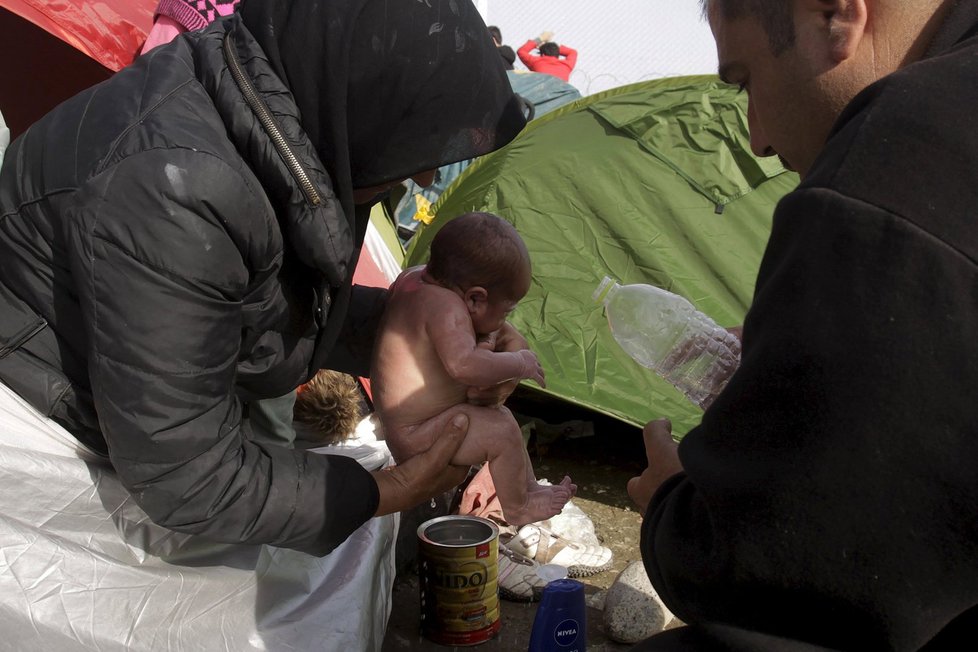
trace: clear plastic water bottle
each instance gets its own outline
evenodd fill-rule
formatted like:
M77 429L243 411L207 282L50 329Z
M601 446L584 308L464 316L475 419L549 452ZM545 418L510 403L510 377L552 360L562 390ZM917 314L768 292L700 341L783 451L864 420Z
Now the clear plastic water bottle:
M705 410L721 391L739 364L741 348L739 339L698 310L685 298L654 286L643 284L621 285L607 275L593 293L593 300L604 304L612 335L625 351L639 363L653 370L681 391L690 401Z

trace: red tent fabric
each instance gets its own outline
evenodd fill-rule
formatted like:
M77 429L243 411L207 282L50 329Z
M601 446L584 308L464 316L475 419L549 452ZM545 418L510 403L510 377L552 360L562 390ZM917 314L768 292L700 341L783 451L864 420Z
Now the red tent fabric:
M63 100L104 79L134 60L151 27L157 0L0 0L0 79L0 108L13 138Z
M157 0L105 0L93 2L88 0L0 0L0 6L28 21L75 48L114 72L129 64L136 56L151 27Z

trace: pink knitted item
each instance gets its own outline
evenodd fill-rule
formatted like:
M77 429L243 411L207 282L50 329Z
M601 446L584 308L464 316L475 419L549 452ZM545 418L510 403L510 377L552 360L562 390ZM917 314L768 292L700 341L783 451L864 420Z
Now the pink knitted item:
M169 42L178 35L186 30L182 25L167 16L162 15L158 15L155 20L146 40L141 49L141 53L146 53L158 46Z
M200 29L206 26L218 18L232 14L239 0L160 0L156 12L156 16L166 16L172 19L189 31Z

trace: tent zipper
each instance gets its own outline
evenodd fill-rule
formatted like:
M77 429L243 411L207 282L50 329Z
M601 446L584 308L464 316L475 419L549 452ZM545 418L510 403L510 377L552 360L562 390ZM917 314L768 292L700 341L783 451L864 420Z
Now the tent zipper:
M303 167L283 136L267 106L257 92L250 80L246 75L233 49L230 34L226 34L223 41L223 48L226 62L232 77L242 93L247 103L253 111L261 124L267 132L273 144L310 204L317 205L321 203L321 198Z

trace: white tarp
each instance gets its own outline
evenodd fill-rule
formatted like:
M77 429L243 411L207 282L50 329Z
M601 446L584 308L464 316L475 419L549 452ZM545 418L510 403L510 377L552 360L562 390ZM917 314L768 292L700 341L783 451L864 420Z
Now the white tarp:
M81 447L66 431L42 416L0 383L0 650L151 650L155 651L212 650L380 650L391 607L391 590L394 577L394 548L399 522L396 515L372 519L330 555L321 558L274 547L215 544L155 526L129 496L104 460ZM355 441L336 452L377 463L379 446ZM385 463L390 459L385 450L378 458Z
M5 150L9 146L10 138L10 132L4 120L2 113L0 113L0 165L4 157Z

